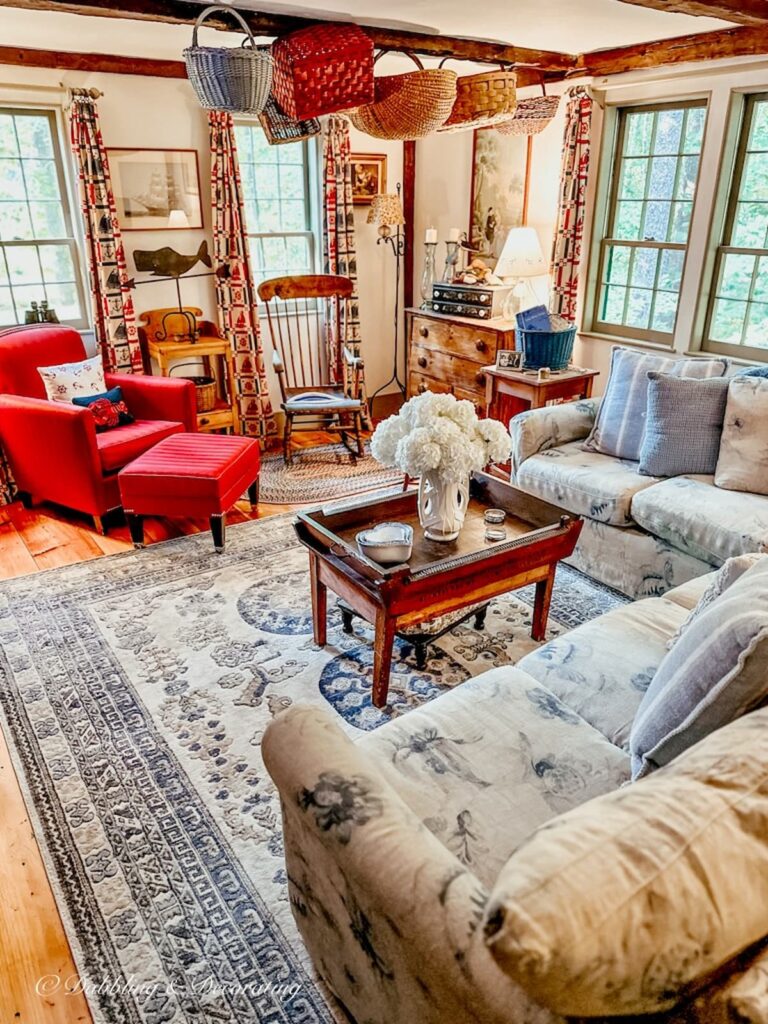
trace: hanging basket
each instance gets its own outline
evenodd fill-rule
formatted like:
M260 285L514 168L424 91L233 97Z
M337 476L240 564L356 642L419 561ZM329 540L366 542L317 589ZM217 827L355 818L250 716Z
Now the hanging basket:
M183 51L188 77L204 109L235 113L260 114L268 99L272 82L272 59L267 49L257 47L253 35L244 19L234 8L215 5L203 9L194 26L192 45ZM199 26L211 13L226 11L235 17L247 35L242 46L237 48L202 47L197 44Z
M558 111L560 96L549 96L545 94L539 97L526 98L519 101L513 117L496 126L497 131L506 135L531 135L540 133L550 124Z
M277 145L305 140L319 134L321 130L320 121L315 118L298 121L294 120L282 112L274 97L270 96L263 111L259 116L259 120L264 131L267 141L271 145Z
M347 115L358 130L376 138L407 141L422 138L434 132L444 124L450 115L456 100L457 76L455 72L441 68L425 69L415 54L407 53L417 66L417 71L375 78L375 102L351 111ZM382 56L383 50L376 59Z
M273 43L274 77L273 94L281 109L295 120L309 119L355 107L373 100L373 41L359 26L322 23L298 30L278 39Z
M459 77L457 81L457 96L449 118L437 131L444 132L455 132L494 126L508 120L515 112L517 104L516 83L516 75L514 71L501 65L499 70ZM440 63L441 68L449 57Z

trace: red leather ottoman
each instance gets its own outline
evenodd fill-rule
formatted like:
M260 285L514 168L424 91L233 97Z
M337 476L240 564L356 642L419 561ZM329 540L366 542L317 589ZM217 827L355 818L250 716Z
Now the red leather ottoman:
M192 517L209 516L216 552L223 552L225 540L225 514L246 489L252 505L258 503L258 478L260 466L260 448L255 440L238 436L194 433L179 433L166 438L123 468L118 475L122 504L128 519L132 540L137 547L142 547L144 542L142 517L146 515Z

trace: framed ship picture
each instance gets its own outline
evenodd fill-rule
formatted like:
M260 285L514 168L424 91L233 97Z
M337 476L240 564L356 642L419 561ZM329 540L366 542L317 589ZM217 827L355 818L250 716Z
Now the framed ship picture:
M125 149L108 149L108 158L119 223L122 230L171 230L203 227L197 150Z
M530 166L531 136L503 135L491 127L474 131L469 239L473 249L479 250L480 256L491 261L498 259L510 229L526 224Z

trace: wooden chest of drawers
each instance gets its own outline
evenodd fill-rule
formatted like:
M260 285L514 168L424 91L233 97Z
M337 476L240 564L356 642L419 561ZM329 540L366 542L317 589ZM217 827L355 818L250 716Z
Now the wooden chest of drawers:
M408 364L407 385L409 398L426 390L453 394L458 398L471 400L480 412L485 413L486 383L483 367L495 361L497 349L515 349L515 333L513 323L505 320L477 321L461 317L454 317L417 309L406 309L406 329Z

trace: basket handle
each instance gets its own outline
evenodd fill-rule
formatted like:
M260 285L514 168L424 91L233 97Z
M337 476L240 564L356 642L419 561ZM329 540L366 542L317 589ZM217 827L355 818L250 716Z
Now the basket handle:
M497 64L501 71L514 70L514 66L508 62L500 61L491 63ZM461 61L464 58L458 58L450 56L446 56L439 62L438 66L441 70L446 61L453 60Z
M243 41L243 45L249 41L251 48L256 48L256 44L255 39L247 23L240 13L233 7L215 4L205 8L198 17L194 25L192 41L192 47L198 47L198 30L204 20L213 12L226 12L232 14L236 19L246 34L248 39Z
M391 52L400 53L412 59L419 70L424 70L423 64L416 54L408 50L401 50L394 51L388 48L386 48L379 51L379 52L374 59L374 64L384 55Z
M172 375L173 371L182 368L192 366L196 367L198 369L202 369L197 361L188 361L190 362L179 363L169 368L168 373L169 378ZM202 376L204 374L198 374L198 376Z

